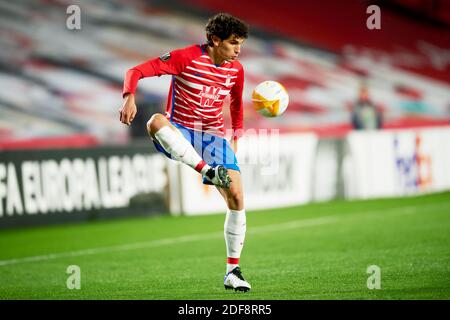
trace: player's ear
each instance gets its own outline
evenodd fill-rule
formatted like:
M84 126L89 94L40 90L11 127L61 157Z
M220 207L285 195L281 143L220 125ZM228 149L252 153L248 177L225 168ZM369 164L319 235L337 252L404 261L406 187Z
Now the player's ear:
M212 42L214 47L220 46L219 45L221 41L221 40L218 36L214 35L211 36L211 40Z

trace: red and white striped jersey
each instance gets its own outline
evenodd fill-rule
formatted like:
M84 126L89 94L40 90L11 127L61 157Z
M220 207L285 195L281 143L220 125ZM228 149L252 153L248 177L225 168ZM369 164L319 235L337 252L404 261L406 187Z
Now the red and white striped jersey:
M226 61L216 66L206 52L206 44L203 45L194 45L181 49L175 50L159 57L147 61L129 70L125 79L123 93L135 93L138 80L142 78L167 74L173 75L166 108L166 116L172 121L195 130L199 130L223 136L225 131L222 109L226 96L230 94L230 111L232 128L236 137L240 136L240 132L243 127L243 108L242 97L244 78L243 66L237 61L230 62Z

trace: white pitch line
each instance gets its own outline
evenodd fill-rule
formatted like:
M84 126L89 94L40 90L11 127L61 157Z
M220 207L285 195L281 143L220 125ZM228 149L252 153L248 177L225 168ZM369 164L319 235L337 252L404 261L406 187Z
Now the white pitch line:
M223 237L223 232L213 232L215 233L197 234L173 238L169 238L157 240L105 247L100 247L88 249L28 257L6 260L0 260L0 267L4 266L24 263L46 261L61 258L74 257L121 251L125 251L174 244L203 240L208 240ZM249 228L246 234L258 234L314 226L333 223L337 222L349 217L356 215L360 218L370 218L374 216L379 217L379 215L390 211L394 211L396 215L405 215L418 213L422 213L431 209L439 208L445 205L450 205L450 202L446 202L432 203L424 205L420 208L413 206L401 207L367 211L361 211L350 214L346 214L338 218L338 216L327 216L316 218L297 220L276 224ZM428 207L426 210L424 206Z
M10 265L51 260L61 258L74 257L116 252L155 247L166 245L183 243L187 242L220 238L224 236L223 231L221 232L217 232L193 235L142 242L120 245L104 247L100 247L81 250L57 253L44 255L27 257L7 260L0 260L0 267ZM336 222L339 219L329 216L331 217L325 217L301 220L294 221L272 225L256 227L249 229L247 233L252 234L265 233L313 226Z

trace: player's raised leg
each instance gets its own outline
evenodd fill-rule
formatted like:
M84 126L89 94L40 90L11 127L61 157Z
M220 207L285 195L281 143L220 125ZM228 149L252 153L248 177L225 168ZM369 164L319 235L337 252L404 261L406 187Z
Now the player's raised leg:
M231 181L226 170L223 166L219 166L212 168L202 159L191 144L182 134L177 128L172 125L164 115L156 113L150 119L147 123L147 130L150 136L161 145L166 152L175 160L179 161L191 167L207 179L217 186L228 188Z
M251 286L243 277L239 265L239 261L244 244L246 229L246 216L244 207L243 192L241 177L239 171L233 170L228 170L230 176L233 182L230 188L226 189L218 187L219 192L221 193L225 200L228 208L224 225L224 232L227 254L227 259L226 274L224 278L224 285L226 289L233 289L241 291L246 291L250 290Z

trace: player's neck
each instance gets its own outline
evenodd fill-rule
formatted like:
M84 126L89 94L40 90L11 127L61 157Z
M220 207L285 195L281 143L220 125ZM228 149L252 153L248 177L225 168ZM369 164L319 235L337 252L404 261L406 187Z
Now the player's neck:
M208 55L215 65L221 65L225 60L220 57L214 48L208 45L206 47L206 51Z

